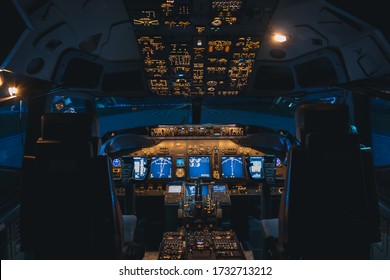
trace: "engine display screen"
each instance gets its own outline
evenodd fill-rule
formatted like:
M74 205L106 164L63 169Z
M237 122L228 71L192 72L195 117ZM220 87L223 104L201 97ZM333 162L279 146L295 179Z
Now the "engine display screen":
M241 156L222 156L221 158L222 172L222 178L242 178L244 177L243 166L243 161Z
M249 158L250 161L250 165L249 170L250 174L253 179L260 179L264 178L263 166L264 162L264 158L259 156L253 156Z
M190 156L188 160L189 177L192 179L195 178L210 178L210 157L208 156Z
M134 167L133 171L134 173L134 179L137 180L141 180L145 179L146 174L146 170L145 166L147 162L147 158L145 157L133 157L133 161Z
M172 177L172 157L168 156L164 156L160 157L152 157L151 165L150 169L150 178L152 178L167 179Z

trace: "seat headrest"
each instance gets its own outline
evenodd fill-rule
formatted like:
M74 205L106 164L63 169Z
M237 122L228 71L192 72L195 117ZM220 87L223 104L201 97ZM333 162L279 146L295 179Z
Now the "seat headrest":
M295 113L296 136L302 144L305 138L308 133L346 133L350 131L350 122L349 113L347 105L343 104L319 104L304 104L298 107Z
M86 141L90 140L94 137L96 137L96 133L94 130L95 126L94 126L91 118L86 114L58 113L50 113L42 115L41 120L41 136L42 140L57 140L65 142Z

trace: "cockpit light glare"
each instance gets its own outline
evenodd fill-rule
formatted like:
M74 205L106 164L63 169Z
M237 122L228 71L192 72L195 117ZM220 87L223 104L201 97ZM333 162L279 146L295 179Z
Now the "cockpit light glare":
M283 34L277 33L276 32L273 36L274 40L277 42L282 43L287 41L287 36Z
M18 94L18 89L15 87L9 87L8 90L8 94L9 92L10 96L16 96L17 92Z

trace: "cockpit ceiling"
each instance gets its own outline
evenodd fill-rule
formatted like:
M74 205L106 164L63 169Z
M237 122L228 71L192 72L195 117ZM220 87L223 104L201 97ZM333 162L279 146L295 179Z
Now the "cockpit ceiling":
M374 27L322 0L303 0L299 1L283 0L112 0L37 0L31 1L11 0L24 23L18 40L5 58L0 67L18 74L51 82L58 88L84 89L102 95L124 95L134 97L150 95L195 97L202 96L279 96L289 94L301 94L342 86L352 81L360 81L369 78L390 76L390 47L386 39ZM271 36L278 32L284 33L288 40L282 43L276 43Z
M276 5L276 1L251 1L239 0L233 1L227 0L221 1L165 0L156 5L156 1L126 1L128 13L136 35L139 49L143 60L145 73L149 90L154 94L191 96L202 95L237 95L245 91L253 68L257 53Z

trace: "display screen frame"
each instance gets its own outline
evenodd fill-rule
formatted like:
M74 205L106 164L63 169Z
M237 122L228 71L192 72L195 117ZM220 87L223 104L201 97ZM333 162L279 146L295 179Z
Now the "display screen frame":
M171 156L154 156L151 158L149 179L154 180L169 180L172 178L173 164L173 157ZM170 169L168 174L163 176L164 177L157 177L153 175L156 173L157 173L154 169L156 168L156 164L154 163L156 159L169 159L170 161Z
M188 178L191 179L210 179L211 177L211 157L208 155L190 155L192 156L188 156L188 164L187 169L188 167ZM208 166L203 168L206 168L208 173L207 176L195 176L195 174L193 174L195 167L190 165L191 163L191 159L195 159L200 158L208 158Z
M177 157L176 160L176 168L181 168L185 167L185 158L183 157Z
M185 187L186 192L186 196L194 196L196 192L196 183L187 183ZM202 196L206 196L210 192L209 188L209 184L207 183L201 183L200 186ZM191 188L191 192L190 190Z
M264 164L264 156L249 156L248 159L249 166L248 168L248 172L251 178L255 180L261 180L265 179ZM260 160L252 161L256 158L257 160L257 158L261 159L261 170L259 171L252 171L253 167L253 163ZM254 173L260 175L260 177L254 176Z
M207 196L210 192L209 188L209 184L203 183L201 185L200 183L201 192L202 196Z
M245 164L243 156L239 155L222 155L220 159L220 165L221 165L220 169L221 179L226 180L231 180L242 179L246 178L245 168ZM231 177L232 176L227 176L224 171L225 166L223 163L225 158L228 159L228 158L239 159L241 160L241 166L240 171L241 176L237 176ZM236 167L233 169L236 170Z
M196 183L187 183L185 187L186 192L186 196L191 196L195 195L195 193Z
M121 167L122 163L120 158L116 158L112 159L112 166L116 168L117 168Z
M147 168L144 163L143 177L137 177L136 173L137 174L140 174L137 176L141 176L141 172L139 170L137 173L136 168L137 162L142 162L141 159L143 159L146 164L149 158L142 156L132 156L133 160L133 176L134 180L141 181L146 179L148 170L147 169Z

